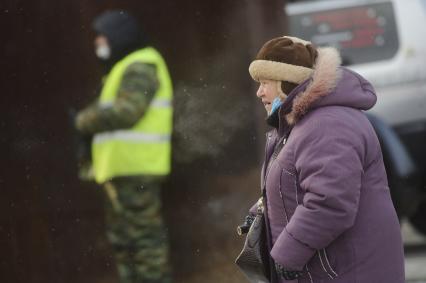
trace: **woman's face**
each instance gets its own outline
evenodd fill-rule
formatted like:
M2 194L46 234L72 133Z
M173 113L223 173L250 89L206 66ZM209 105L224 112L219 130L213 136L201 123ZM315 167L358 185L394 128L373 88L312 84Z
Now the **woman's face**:
M260 82L260 84L256 95L262 102L268 114L269 115L271 111L272 103L275 98L279 96L278 88L280 88L280 81L262 79L258 81Z

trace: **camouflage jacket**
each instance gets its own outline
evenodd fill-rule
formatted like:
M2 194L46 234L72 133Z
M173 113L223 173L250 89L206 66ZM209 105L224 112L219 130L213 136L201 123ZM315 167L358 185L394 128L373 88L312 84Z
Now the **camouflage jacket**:
M107 131L130 128L139 121L146 111L151 100L154 96L158 88L159 84L156 72L156 68L153 64L139 63L132 64L125 70L117 96L113 104L108 107L102 106L96 101L78 113L76 117L75 124L77 130L84 134L89 135Z
M114 103L108 107L102 106L96 101L76 114L75 125L76 129L84 136L90 136L101 132L129 128L136 124L144 114L147 109L159 86L158 79L156 73L156 68L153 64L135 63L127 67L125 71ZM89 181L94 179L90 155L78 162L79 172L79 179Z

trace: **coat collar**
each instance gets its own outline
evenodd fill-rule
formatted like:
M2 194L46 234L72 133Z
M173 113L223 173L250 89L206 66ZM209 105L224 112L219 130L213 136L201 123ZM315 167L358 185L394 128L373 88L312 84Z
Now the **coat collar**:
M341 69L339 68L341 64L341 58L338 51L334 48L330 47L326 47L322 48L318 48L318 55L314 65L314 71L311 78L298 86L289 94L288 103L287 107L292 108L287 111L281 111L280 120L280 129L282 124L286 124L291 127L295 125L309 110L313 105L316 102L321 98L329 94L336 86L341 76ZM285 121L282 120L284 116ZM285 106L286 102L282 105Z

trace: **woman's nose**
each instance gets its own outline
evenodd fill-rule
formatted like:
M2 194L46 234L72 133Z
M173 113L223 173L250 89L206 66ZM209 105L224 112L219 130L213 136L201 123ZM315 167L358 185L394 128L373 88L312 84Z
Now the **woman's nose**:
M259 87L256 94L257 96L257 97L261 98L264 94L263 93L263 89L260 85Z

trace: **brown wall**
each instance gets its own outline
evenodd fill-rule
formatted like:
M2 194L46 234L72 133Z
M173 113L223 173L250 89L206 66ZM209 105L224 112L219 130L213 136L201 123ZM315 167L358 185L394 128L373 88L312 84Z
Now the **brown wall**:
M247 74L247 66L257 50L266 39L282 34L284 29L282 1L269 1L268 6L259 1L158 1L145 4L139 1L55 1L51 0L29 1L7 0L0 4L2 44L2 82L0 134L2 168L0 176L0 282L53 282L116 282L113 259L103 233L103 194L94 185L79 183L73 157L72 132L68 124L67 110L71 107L80 108L94 98L101 75L92 48L91 18L107 8L126 8L141 20L154 45L164 54L169 64L175 87L175 119L176 123L173 172L164 192L165 216L171 233L172 259L176 282L224 282L244 282L232 262L243 242L234 235L235 228L258 193L258 167L261 157L263 138L262 110L257 104L254 95L254 85Z

